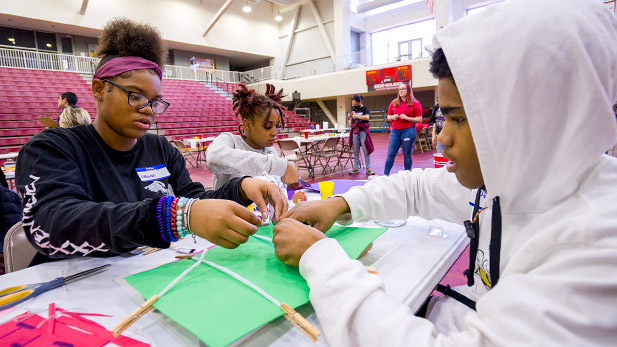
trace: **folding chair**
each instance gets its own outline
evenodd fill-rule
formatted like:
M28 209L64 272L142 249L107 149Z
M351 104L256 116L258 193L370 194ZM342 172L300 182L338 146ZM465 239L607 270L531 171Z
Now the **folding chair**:
M27 268L37 252L33 245L28 241L21 221L12 226L4 237L4 255L5 269L6 273L12 272Z
M348 163L353 159L354 155L353 149L350 145L349 147L348 139L343 138L341 142L340 141L341 146L338 147L337 150L339 154L339 163L343 169L346 168ZM343 165L343 160L344 160L346 159L345 163Z
M309 159L308 154L303 154L301 149L299 145L295 140L291 139L279 139L277 142L280 150L281 156L295 163L298 169L303 168L307 169L311 178L314 178L314 168L311 164ZM298 162L303 162L305 165L298 165Z
M199 163L198 159L185 145L181 140L173 140L172 143L181 153L187 162L193 167L199 167ZM189 157L193 160L195 164L194 164L188 159Z
M319 151L314 154L316 159L315 162L315 166L318 164L323 167L322 174L323 176L328 168L331 173L335 171L329 165L330 160L335 157L336 163L334 169L340 164L340 158L337 146L339 139L338 137L329 137L325 142ZM322 163L322 160L325 160L325 163Z
M415 143L416 150L417 149L419 148L422 154L424 150L428 150L427 151L431 149L431 145L428 140L427 137L427 133L428 127L423 127L419 132L417 135Z

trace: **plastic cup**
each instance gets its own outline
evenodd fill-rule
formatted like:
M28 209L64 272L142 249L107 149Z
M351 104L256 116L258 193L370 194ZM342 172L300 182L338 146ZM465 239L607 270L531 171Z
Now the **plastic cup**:
M306 130L304 133L304 138L307 139L308 139L309 134Z
M319 182L319 186L321 194L321 199L326 199L332 196L333 194L333 190L334 182L330 181L321 181L323 182Z

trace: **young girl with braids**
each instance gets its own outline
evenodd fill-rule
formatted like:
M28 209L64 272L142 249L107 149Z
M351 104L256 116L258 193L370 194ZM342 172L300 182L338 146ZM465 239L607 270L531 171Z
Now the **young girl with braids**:
M282 90L275 92L275 86L266 83L266 95L259 94L253 89L248 89L245 84L241 83L233 95L233 108L242 121L240 129L241 135L236 135L229 133L221 133L208 148L206 157L209 169L213 172L213 186L216 190L233 178L246 175L261 176L265 173L286 184L291 184L298 181L299 175L293 163L279 156L273 146L279 127L284 125L283 113L281 108Z
M24 198L23 227L28 238L39 252L33 263L45 262L52 258L84 256L110 256L125 253L143 245L165 248L173 241L191 232L225 248L234 248L247 241L261 223L257 217L244 207L254 202L265 211L266 201L275 206L275 219L287 208L287 202L274 184L253 178L241 177L231 180L218 190L205 191L203 185L191 180L182 155L163 137L146 132L169 105L161 96L162 73L167 51L157 30L145 24L138 24L125 19L115 19L107 24L99 41L101 60L93 77L92 93L97 103L97 116L93 124L69 128L52 128L35 135L21 150L17 164L16 182Z

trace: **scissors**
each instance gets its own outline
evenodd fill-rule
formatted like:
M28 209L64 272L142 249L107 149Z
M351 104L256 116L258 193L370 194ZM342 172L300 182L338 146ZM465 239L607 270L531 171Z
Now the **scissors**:
M110 264L106 264L101 266L84 271L65 277L59 277L51 281L47 282L10 287L0 291L0 310L6 309L14 306L28 300L45 292L62 286L68 283L81 278L98 272L112 265Z

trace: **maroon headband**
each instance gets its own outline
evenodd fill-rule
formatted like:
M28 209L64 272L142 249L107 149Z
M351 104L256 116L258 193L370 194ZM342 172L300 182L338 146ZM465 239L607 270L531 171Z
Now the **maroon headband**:
M135 56L123 56L121 57L113 58L101 66L95 73L93 77L95 79L101 79L113 77L128 71L144 69L153 69L162 80L162 71L158 64L149 60Z

